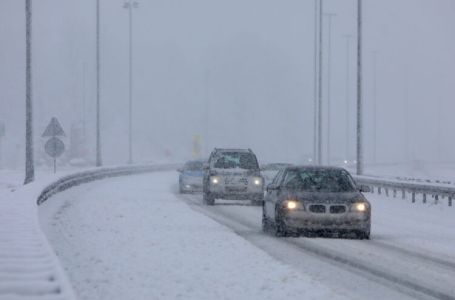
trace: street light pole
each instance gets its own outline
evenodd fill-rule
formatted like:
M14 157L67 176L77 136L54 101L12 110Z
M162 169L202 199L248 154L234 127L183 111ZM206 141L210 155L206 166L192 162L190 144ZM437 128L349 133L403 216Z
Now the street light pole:
M349 160L350 155L349 154L350 138L351 140L350 131L350 44L352 37L353 36L348 34L343 37L346 39L346 88L345 86L346 92L346 144L345 142L346 150L345 148L346 153L345 160Z
M132 34L133 32L132 27L133 23L132 16L133 16L132 12L133 8L138 8L138 3L130 0L124 4L124 8L128 9L129 21L129 94L128 117L128 164L132 164L133 160L132 137L132 112L133 106L132 108L133 94L133 77L132 73L133 57L133 45L132 38L133 40Z
M25 6L26 14L26 139L25 176L24 185L34 181L34 170L33 147L33 123L32 100L32 5L31 0L26 0Z
M376 163L377 157L377 51L373 51L373 162Z
M314 15L314 115L313 122L314 120L313 150L313 162L311 163L316 163L317 159L317 154L318 126L318 83L317 79L318 73L318 66L317 62L318 52L318 43L317 45L318 37L318 0L314 0L314 10L315 8Z
M319 0L319 58L319 64L318 71L319 69L318 80L318 124L318 154L317 161L318 165L322 165L322 81L323 69L322 71L323 53L322 41L323 22L322 18L323 12L323 0Z
M96 5L96 166L98 167L102 165L101 146L100 123L100 0L97 0Z
M362 108L363 110L362 101L362 0L357 0L357 169L357 175L362 175L363 173L363 127L363 121Z
M331 57L332 51L331 53L332 33L332 18L337 15L333 13L323 13L328 19L328 56L328 60L327 95L327 135L326 139L327 139L326 145L327 149L326 148L327 154L327 164L330 165L331 161L331 104Z

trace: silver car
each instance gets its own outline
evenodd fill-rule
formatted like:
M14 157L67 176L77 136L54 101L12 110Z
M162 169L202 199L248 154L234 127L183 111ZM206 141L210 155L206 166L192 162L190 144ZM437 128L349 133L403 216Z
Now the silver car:
M272 230L277 236L285 236L289 234L310 233L324 233L353 234L360 239L369 239L371 224L371 205L361 192L370 192L367 186L358 188L348 171L342 168L310 166L301 167L288 167L279 172L272 183L268 185L266 195L264 199L262 224L264 232Z
M258 162L255 154L249 149L215 149L211 154L209 160L204 169L203 190L203 202L207 205L213 205L216 199L239 200L250 200L255 204L261 204L264 196L264 180L260 172Z

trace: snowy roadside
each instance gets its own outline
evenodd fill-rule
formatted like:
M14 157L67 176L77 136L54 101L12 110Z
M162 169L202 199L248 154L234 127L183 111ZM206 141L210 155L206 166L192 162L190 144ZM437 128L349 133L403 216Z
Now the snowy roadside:
M56 175L42 175L40 179L26 186L20 186L21 172L2 172L2 182L8 182L0 192L0 299L21 299L25 297L29 299L73 299L74 295L58 260L50 246L39 225L36 200L41 192L47 185L71 172L70 171Z
M175 172L149 174L145 176L134 176L93 183L74 188L56 196L53 200L40 206L40 217L44 229L67 271L75 289L81 299L273 299L343 299L337 292L306 274L284 265L222 225L191 209L170 190L169 183L176 178Z

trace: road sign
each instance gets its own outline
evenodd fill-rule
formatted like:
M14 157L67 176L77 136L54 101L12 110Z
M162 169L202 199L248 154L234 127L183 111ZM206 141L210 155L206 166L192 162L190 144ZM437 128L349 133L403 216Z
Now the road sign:
M52 137L46 142L45 147L45 152L50 156L53 158L56 158L62 155L65 149L65 145L64 144L60 139L56 137Z
M63 142L58 138L54 136L55 137L52 137L46 142L45 147L45 152L50 156L53 158L54 172L55 174L56 172L56 158L62 155L65 149L65 146Z
M57 118L53 117L42 135L42 137L51 137L62 136L66 136L64 131Z

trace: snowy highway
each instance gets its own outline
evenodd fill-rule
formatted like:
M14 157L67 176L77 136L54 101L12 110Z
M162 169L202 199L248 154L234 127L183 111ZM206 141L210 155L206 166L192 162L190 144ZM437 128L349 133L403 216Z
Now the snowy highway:
M261 231L261 208L239 201L218 201L214 207L202 206L200 195L181 195L177 193L177 172L160 172L151 174L110 179L79 186L57 195L39 207L40 219L46 234L59 257L80 299L294 299L455 299L455 252L455 221L453 209L440 205L412 204L404 200L367 195L372 204L373 223L371 240L355 240L335 238L276 238Z

